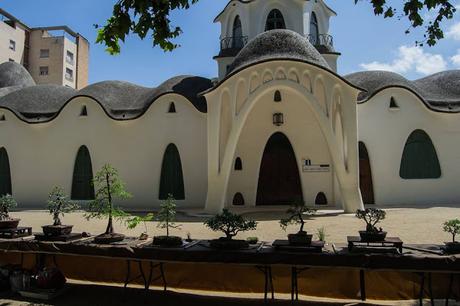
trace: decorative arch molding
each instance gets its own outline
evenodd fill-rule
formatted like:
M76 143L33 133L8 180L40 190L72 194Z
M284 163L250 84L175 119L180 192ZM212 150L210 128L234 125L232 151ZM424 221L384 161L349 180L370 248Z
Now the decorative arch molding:
M0 196L5 195L7 194L12 195L12 188L11 175L10 164L8 154L6 148L2 147L0 149Z
M327 117L329 116L328 99L323 79L321 77L317 77L315 83L314 89L313 92L325 114Z
M184 180L181 159L179 151L175 144L170 143L166 148L163 158L161 171L159 191L159 199L163 200L167 199L170 193L176 200L185 200Z
M255 105L261 101L261 97L273 91L274 86L279 90L293 94L309 108L317 121L324 137L330 152L333 165L339 184L339 188L342 195L342 200L345 211L352 212L359 208L363 207L359 191L357 166L356 171L348 172L343 161L343 156L340 152L342 145L337 142L328 117L323 112L315 96L304 87L297 83L290 80L277 80L275 86L271 82L260 85L257 89L250 93L244 105L240 111L230 134L226 154L221 163L221 167L218 176L211 174L216 181L212 190L208 191L207 206L208 210L222 209L224 206L232 167L237 145L243 129L248 117ZM354 101L356 93L350 94L350 100ZM356 132L356 127L350 131L350 133ZM357 158L357 142L356 144L356 156Z
M238 115L242 107L246 101L248 94L249 94L248 91L246 83L246 80L242 79L243 80L239 80L236 87L236 101L235 105L236 107L235 111L235 115Z
M436 179L441 177L441 169L437 153L434 145L429 135L424 130L417 129L410 134L405 144L400 166L400 177L403 179Z
M232 123L233 119L231 109L232 109L231 104L231 100L229 91L225 90L223 93L221 99L220 119L219 136L219 169L221 167L228 141L232 128Z
M88 149L85 145L81 145L77 153L74 165L72 185L71 194L71 199L76 200L93 200L95 196L93 181L93 176L92 163L90 153Z

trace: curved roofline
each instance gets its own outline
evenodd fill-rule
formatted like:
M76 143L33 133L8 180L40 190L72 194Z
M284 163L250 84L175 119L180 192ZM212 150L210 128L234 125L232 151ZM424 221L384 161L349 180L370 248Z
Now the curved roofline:
M242 71L252 67L259 64L276 61L285 61L298 62L314 66L331 74L339 79L348 85L358 90L364 92L368 91L352 83L346 79L335 72L326 68L323 66L307 61L295 58L290 58L286 57L286 58L281 57L279 58L270 58L255 62L250 63L246 65L239 67L231 72L214 86L205 91L198 94L198 96L202 96L215 90L218 88L230 78L235 75Z
M14 110L9 107L0 105L0 110L5 109L11 112L20 120L28 124L34 124L47 123L55 120L61 113L66 106L75 99L80 98L88 98L92 100L98 104L102 109L107 116L113 120L118 121L128 121L137 119L141 117L151 108L155 101L164 96L170 94L175 94L181 96L188 101L189 101L193 108L201 114L206 114L206 112L201 112L188 98L183 95L173 91L169 91L160 94L147 105L140 113L133 117L127 118L119 118L113 117L110 113L99 100L89 95L77 95L73 96L69 99L61 106L57 112L56 112L50 117L45 120L39 120L35 121L26 119L21 113Z
M366 99L358 101L358 105L366 103L378 94L383 91L391 88L395 88L404 89L410 92L416 96L422 103L425 107L432 111L440 113L446 113L455 114L460 113L460 109L458 110L444 110L437 108L434 107L416 91L406 86L400 85L388 85L381 88L380 88L374 92L369 96ZM436 102L438 101L434 101L432 102Z

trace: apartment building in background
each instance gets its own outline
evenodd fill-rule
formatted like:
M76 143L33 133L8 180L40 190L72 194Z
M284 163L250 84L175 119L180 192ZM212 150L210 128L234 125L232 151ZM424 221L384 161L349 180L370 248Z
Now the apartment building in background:
M37 84L53 84L67 86L76 89L80 89L88 85L89 44L86 38L66 26L38 27L32 28L0 8L0 63L12 61L22 64L29 72Z

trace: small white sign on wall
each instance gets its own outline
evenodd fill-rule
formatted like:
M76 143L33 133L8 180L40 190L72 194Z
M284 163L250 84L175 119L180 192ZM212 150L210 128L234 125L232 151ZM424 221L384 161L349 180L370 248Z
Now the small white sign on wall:
M310 159L302 159L302 171L305 172L330 172L330 165L326 164L312 164Z

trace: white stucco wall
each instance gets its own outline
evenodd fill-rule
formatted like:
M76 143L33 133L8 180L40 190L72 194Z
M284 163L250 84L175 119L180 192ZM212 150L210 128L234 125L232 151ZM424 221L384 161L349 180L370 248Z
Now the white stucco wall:
M206 198L207 186L206 114L200 112L182 96L168 93L155 101L145 114L138 119L126 121L116 121L108 117L101 107L92 99L84 97L74 98L62 111L57 118L48 123L30 124L21 121L8 111L0 108L0 113L6 115L6 121L0 122L0 147L5 147L9 155L11 171L13 194L22 207L30 207L39 208L44 207L48 194L54 185L61 185L70 195L75 158L80 145L86 145L91 155L94 175L105 163L109 163L119 170L120 176L125 183L127 190L133 194L133 198L119 204L123 207L140 209L158 207L160 203L158 196L161 167L164 151L169 143L174 143L178 148L182 162L186 200L177 202L178 207L203 207ZM172 115L167 113L171 101L175 101L177 113ZM83 104L87 107L88 117L79 117Z
M413 93L401 88L389 88L379 93L368 101L358 106L359 126L359 140L364 142L368 150L373 179L375 203L382 205L396 205L400 206L416 204L458 204L460 199L460 191L458 181L460 174L460 152L458 144L460 143L460 115L436 112L428 109ZM441 177L437 179L401 179L399 174L401 159L405 144L410 134L417 129L422 129L430 136L437 153L441 168ZM390 100L393 95L400 110L389 109Z

